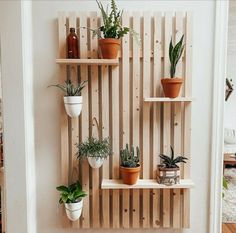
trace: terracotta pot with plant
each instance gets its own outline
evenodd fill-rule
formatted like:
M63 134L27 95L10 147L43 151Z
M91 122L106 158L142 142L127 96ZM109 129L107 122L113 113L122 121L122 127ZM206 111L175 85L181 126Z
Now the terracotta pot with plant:
M78 149L77 156L78 159L82 159L87 158L89 163L92 168L98 168L102 166L105 159L107 159L112 153L112 152L108 137L102 140L97 139L93 137L91 137L86 140L86 141L81 143L77 145Z
M64 203L67 216L71 221L75 221L79 219L81 215L83 206L83 199L81 199L88 195L83 191L82 192L82 187L79 181L68 186L58 186L56 189L60 192L60 196L59 203L62 204Z
M126 144L126 148L120 151L120 162L121 160L120 169L123 181L125 184L132 185L136 183L139 177L140 169L141 168L139 163L140 159L140 151L138 147L136 147L136 154L135 154L133 145L131 148L131 150L129 150L129 148L128 144Z
M165 97L174 98L178 97L182 84L183 83L182 78L175 77L176 69L176 67L183 53L184 49L183 38L184 40L184 35L183 35L178 43L174 46L171 39L169 47L169 51L170 69L170 78L165 78L161 79L161 81Z
M166 156L168 155L161 154L160 157L162 160L162 164L157 166L157 179L158 183L168 185L178 184L180 180L180 169L178 165L176 164L181 163L186 163L187 158L183 156L179 156L175 157L173 148L171 146L171 156Z
M75 85L70 81L72 80L66 80L64 85L59 84L55 85L51 85L48 87L55 86L53 87L57 87L60 89L66 94L64 97L64 102L65 108L67 115L68 115L73 118L73 117L77 117L80 115L82 108L82 99L81 92L84 87L85 87L85 82L87 81L84 81L77 85Z

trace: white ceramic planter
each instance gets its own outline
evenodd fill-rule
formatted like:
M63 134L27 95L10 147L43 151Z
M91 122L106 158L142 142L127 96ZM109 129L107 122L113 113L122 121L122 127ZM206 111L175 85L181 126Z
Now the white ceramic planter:
M105 158L95 157L88 157L88 161L91 167L96 169L97 168L101 167L103 165L104 159Z
M65 208L67 216L71 221L75 221L79 219L81 215L83 206L83 200L82 198L79 202L75 203L65 203Z
M82 108L82 96L65 96L64 99L64 101L66 112L69 116L73 118L74 117L78 117L80 115Z

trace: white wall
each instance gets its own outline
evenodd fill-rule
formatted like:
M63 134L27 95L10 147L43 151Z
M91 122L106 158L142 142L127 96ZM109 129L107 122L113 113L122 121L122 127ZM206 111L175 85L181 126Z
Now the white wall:
M61 10L69 11L74 10L80 11L87 10L96 10L96 5L95 1L33 1L34 49L34 73L35 109L35 120L37 188L38 228L38 233L48 233L55 232L59 233L78 232L78 230L64 229L60 228L60 219L57 201L58 195L55 190L56 185L60 184L60 103L59 94L57 97L55 92L46 88L49 84L58 82L58 68L54 61L57 56L57 12ZM213 50L214 40L213 36L214 30L214 19L215 1L120 1L118 6L132 10L149 10L164 11L191 10L194 14L193 74L193 96L197 99L193 104L192 146L192 162L191 176L196 185L191 194L191 229L183 232L194 233L208 233L209 189L209 173L211 113L212 107L211 103L212 89L212 76ZM173 232L173 230L162 230L158 232ZM146 230L149 232L154 232L154 230ZM80 229L79 232L86 232Z
M229 19L228 40L228 47L227 68L227 77L232 80L235 89L228 100L225 104L225 127L230 128L236 129L236 110L235 106L236 100L236 63L235 65L236 57L236 2L234 1L230 1L229 15Z

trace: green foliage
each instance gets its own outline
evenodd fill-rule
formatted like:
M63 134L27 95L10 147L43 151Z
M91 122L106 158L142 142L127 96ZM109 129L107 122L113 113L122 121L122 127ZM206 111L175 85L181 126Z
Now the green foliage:
M77 156L78 159L89 157L106 158L110 155L112 154L111 146L110 145L108 137L102 140L101 140L91 137L84 142L77 145L78 149Z
M174 155L174 151L172 147L171 148L171 156L167 156L162 154L160 154L160 158L162 159L162 162L166 168L178 168L178 163L186 163L187 158L183 156L177 156L175 159Z
M79 199L83 198L83 197L87 196L86 192L82 191L82 187L79 181L76 181L78 182L72 184L67 187L68 186L59 186L56 188L60 193L60 197L59 202L60 204L65 203L75 203L79 201Z
M75 85L70 81L72 80L66 80L65 83L65 85L58 84L56 85L51 85L48 87L54 86L52 87L56 87L60 89L65 93L66 93L66 96L80 96L82 90L85 86L86 81L84 81L78 84L79 85Z
M128 167L133 168L138 166L139 165L140 157L140 151L138 147L136 147L136 155L134 152L134 148L135 147L131 146L131 150L129 150L129 148L128 144L126 144L126 148L120 151L121 166L126 167Z
M223 191L222 195L223 199L225 195L224 193L227 189L228 191L228 182L224 176L223 177L222 181L223 187Z
M184 46L185 47L183 43L184 36L183 34L179 42L174 46L173 47L172 38L169 45L169 57L171 65L170 69L170 73L172 79L173 78L175 77L176 67L178 62L181 57L184 50Z
M123 27L121 26L121 22L123 11L119 10L118 9L116 5L115 0L111 0L111 9L109 14L107 5L106 11L104 8L101 2L97 0L96 1L97 3L102 15L103 25L99 29L103 34L104 38L114 38L118 39L121 38L131 30L127 27ZM94 34L98 34L98 31L94 30Z

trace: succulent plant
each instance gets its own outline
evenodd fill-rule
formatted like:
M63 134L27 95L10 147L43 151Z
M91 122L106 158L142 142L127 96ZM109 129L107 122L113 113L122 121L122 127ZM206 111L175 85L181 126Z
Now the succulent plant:
M85 86L86 81L84 81L78 84L79 85L75 85L70 81L72 80L66 80L65 83L65 85L59 84L54 85L50 85L49 87L54 86L52 87L57 87L62 90L62 91L66 93L66 96L80 96L82 90Z
M81 143L77 145L78 149L77 156L78 159L89 157L95 157L106 158L110 155L112 154L111 145L110 147L109 139L107 138L100 140L93 137L91 137L86 140L86 141Z
M186 163L187 158L183 156L179 156L175 157L174 155L174 151L172 147L171 148L171 156L163 155L165 154L160 154L160 158L162 159L162 165L163 163L164 167L169 168L177 168L180 167L176 164L181 163Z
M120 152L121 166L126 167L133 168L138 166L139 165L140 157L140 151L138 147L136 147L136 153L135 155L134 148L135 147L131 146L131 150L129 150L129 147L127 143L125 149L121 150Z
M60 204L65 203L75 203L79 201L79 199L84 197L87 196L86 192L82 191L82 187L79 181L76 181L78 182L72 184L67 187L68 186L59 186L56 188L60 193L60 197L59 202Z
M170 72L171 78L173 78L175 77L176 67L178 62L181 57L185 47L183 43L184 36L183 34L179 42L174 46L172 41L172 37L169 46L169 59L171 64L170 68Z

